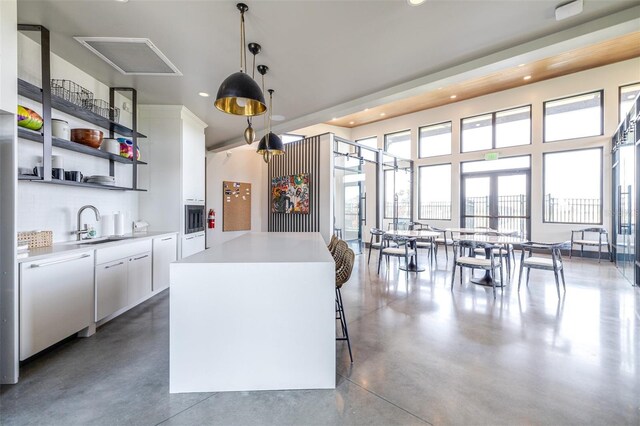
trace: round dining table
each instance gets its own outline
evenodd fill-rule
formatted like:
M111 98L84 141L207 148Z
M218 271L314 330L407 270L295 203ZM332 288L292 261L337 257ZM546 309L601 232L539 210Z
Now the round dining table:
M495 245L521 244L528 241L517 236L499 235L488 235L480 233L474 234L462 234L458 237L454 237L454 240L463 241L470 241L487 243ZM480 278L472 278L471 282L475 284L486 286L493 287L495 280L495 287L502 287L503 283L492 278L489 270L485 270L485 275ZM491 256L492 247L485 247L485 255L488 260ZM485 230L482 232L491 232Z
M409 238L410 247L415 251L416 255L411 257L408 264L398 267L402 270L413 272L422 272L426 269L418 266L417 255L417 250L416 241L422 239L432 241L437 237L441 235L441 232L422 230L390 230L385 232L385 234L405 237Z

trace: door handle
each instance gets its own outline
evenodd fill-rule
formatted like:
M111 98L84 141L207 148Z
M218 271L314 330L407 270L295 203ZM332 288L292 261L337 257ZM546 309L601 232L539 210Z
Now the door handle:
M35 268L48 266L63 263L90 257L90 254L84 254L82 255L77 257L61 259L37 264L33 264L32 263L31 268Z
M125 263L122 261L116 264L105 266L104 269L107 269L118 266L122 265Z

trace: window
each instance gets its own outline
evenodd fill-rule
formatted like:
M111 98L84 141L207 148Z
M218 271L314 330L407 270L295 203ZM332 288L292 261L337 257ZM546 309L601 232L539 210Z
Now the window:
M509 157L489 161L485 160L475 161L470 161L461 163L461 173L487 172L520 169L526 169L530 168L530 155L525 156Z
M385 188L384 199L385 203L384 214L384 218L394 218L395 214L401 219L409 219L411 216L411 173L403 169L396 170L384 170L384 184Z
M451 154L451 141L452 135L451 131L452 125L451 121L422 127L419 128L419 157L424 158Z
M377 138L377 136L372 136L374 137L370 137L362 139L356 140L355 142L361 145L376 149L378 149Z
M578 138L603 135L603 90L600 91L544 102L543 106L544 114L544 142L550 142Z
M544 154L544 222L594 224L602 224L602 148L567 151Z
M302 135L290 134L285 133L280 135L281 141L282 139L283 144L285 144L293 142L306 138Z
M421 166L419 169L419 219L438 220L451 220L451 164L441 164L443 165L425 166Z
M462 139L461 152L469 152L531 144L531 105L524 106L462 119L461 122L461 135Z
M411 134L410 130L406 130L408 131L404 131L385 135L384 145L385 151L393 155L406 159L411 159Z
M631 108L635 99L640 93L640 83L637 83L629 85L619 87L619 121L624 120L627 114Z

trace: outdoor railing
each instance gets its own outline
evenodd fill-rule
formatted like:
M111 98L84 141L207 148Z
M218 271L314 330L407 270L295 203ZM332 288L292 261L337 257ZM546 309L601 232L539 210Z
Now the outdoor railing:
M574 198L554 197L550 194L545 195L544 212L546 222L573 223L598 224L601 223L601 203L600 199L584 198Z

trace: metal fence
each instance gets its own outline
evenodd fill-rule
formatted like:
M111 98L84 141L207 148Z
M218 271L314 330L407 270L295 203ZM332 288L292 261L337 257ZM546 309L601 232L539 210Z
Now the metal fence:
M398 202L398 218L411 218L411 210L409 202ZM391 200L391 202L386 202L385 205L384 218L394 218L394 204Z
M525 194L498 196L498 218L497 229L504 232L517 231L523 238L527 238L527 222L528 218L527 203L527 198ZM483 227L492 227L489 219L490 213L490 196L482 197L467 197L465 200L465 221L464 226L472 228Z
M421 203L420 207L419 218L423 219L444 220L451 220L451 202L425 202Z
M544 214L546 222L575 223L596 224L601 223L601 200L589 198L574 198L554 197L550 194L547 194L544 199Z

